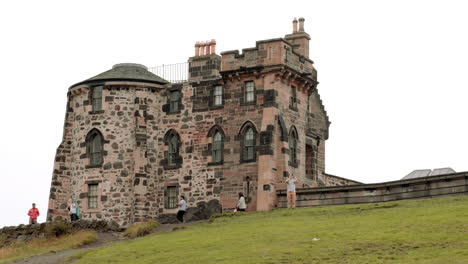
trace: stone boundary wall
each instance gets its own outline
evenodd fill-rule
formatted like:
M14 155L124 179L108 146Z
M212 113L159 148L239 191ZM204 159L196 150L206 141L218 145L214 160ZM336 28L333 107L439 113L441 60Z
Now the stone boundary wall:
M22 224L18 226L6 226L0 229L0 248L8 245L15 242L25 242L30 241L36 238L41 238L46 237L46 226L54 223L49 222L43 223L30 225L26 225ZM112 221L100 220L87 220L81 219L77 221L72 223L68 222L72 231L76 231L80 230L91 229L100 232L118 232L123 231L116 222Z
M315 188L309 188L297 189L297 207L310 207L320 205L333 205L348 204L371 203L392 201L409 199L428 198L452 195L468 195L468 172L457 173L403 180L371 184L364 184L345 186L339 186ZM286 190L277 191L278 203L278 207L283 208L287 207Z
M322 175L321 179L325 185L326 186L341 186L350 185L363 184L363 183L349 179L333 175L325 173L322 173Z

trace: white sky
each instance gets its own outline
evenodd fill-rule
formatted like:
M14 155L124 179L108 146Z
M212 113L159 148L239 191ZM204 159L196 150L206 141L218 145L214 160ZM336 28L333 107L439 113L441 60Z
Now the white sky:
M468 171L467 153L468 143L467 99L468 95L468 2L444 0L436 1L357 1L272 1L0 1L0 70L1 76L0 133L0 227L28 222L27 211L35 201L41 211L40 223L45 219L55 151L61 141L68 86L110 69L115 63L134 62L148 66L184 62L193 54L195 41L217 39L217 52L254 47L256 40L275 38L291 33L293 17L304 16L305 29L311 36L310 54L318 71L320 93L331 121L330 137L326 144L326 172L368 183L400 179L414 169L451 167L457 171Z

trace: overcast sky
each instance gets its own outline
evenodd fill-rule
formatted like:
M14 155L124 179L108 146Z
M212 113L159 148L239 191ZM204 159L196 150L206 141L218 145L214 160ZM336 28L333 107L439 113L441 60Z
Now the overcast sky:
M109 69L116 63L131 62L152 66L183 62L193 55L195 41L217 39L217 52L254 47L257 40L281 37L292 32L291 20L295 17L305 17L305 29L311 36L310 55L318 72L319 84L318 89L331 121L330 136L326 144L326 169L328 173L368 183L398 180L413 170L450 167L458 171L468 171L468 122L467 118L468 80L468 5L466 1L374 1L272 1L40 1L0 1L0 71L1 75L0 132L0 227L28 222L27 212L32 202L36 202L41 212L40 222L45 221L55 151L62 138L67 89L71 85Z

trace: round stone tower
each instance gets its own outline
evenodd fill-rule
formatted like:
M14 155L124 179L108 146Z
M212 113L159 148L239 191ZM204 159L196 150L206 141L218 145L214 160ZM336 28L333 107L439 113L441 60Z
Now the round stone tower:
M155 195L155 179L148 176L149 167L148 160L153 159L155 142L148 132L148 120L159 120L162 104L166 102L161 98L160 93L167 81L152 73L143 65L126 63L114 65L112 69L74 85L69 88L63 138L56 155L49 200L48 221L68 217L67 202L73 196L80 203L81 219L100 219L113 220L122 226L127 226L132 223L155 217L157 210Z

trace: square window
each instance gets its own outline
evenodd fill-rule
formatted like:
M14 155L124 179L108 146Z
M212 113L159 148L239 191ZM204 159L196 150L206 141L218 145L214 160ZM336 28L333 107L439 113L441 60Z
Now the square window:
M255 102L255 88L253 80L245 83L245 101L246 103Z
M170 92L170 96L169 100L170 102L169 111L172 112L176 112L180 110L179 104L180 100L180 91L172 91Z
M95 86L97 87L93 87L92 92L92 111L98 111L102 110L102 86Z
M89 184L88 187L88 209L94 209L98 208L98 184Z
M166 190L166 206L164 206L168 209L173 209L177 207L177 198L178 188L175 186L168 186Z
M294 87L291 87L291 92L290 103L290 107L293 108L297 108L297 94L296 87L292 86Z
M214 106L221 106L223 103L223 87L221 86L217 86L214 88L214 92L213 94L214 98L213 103Z

